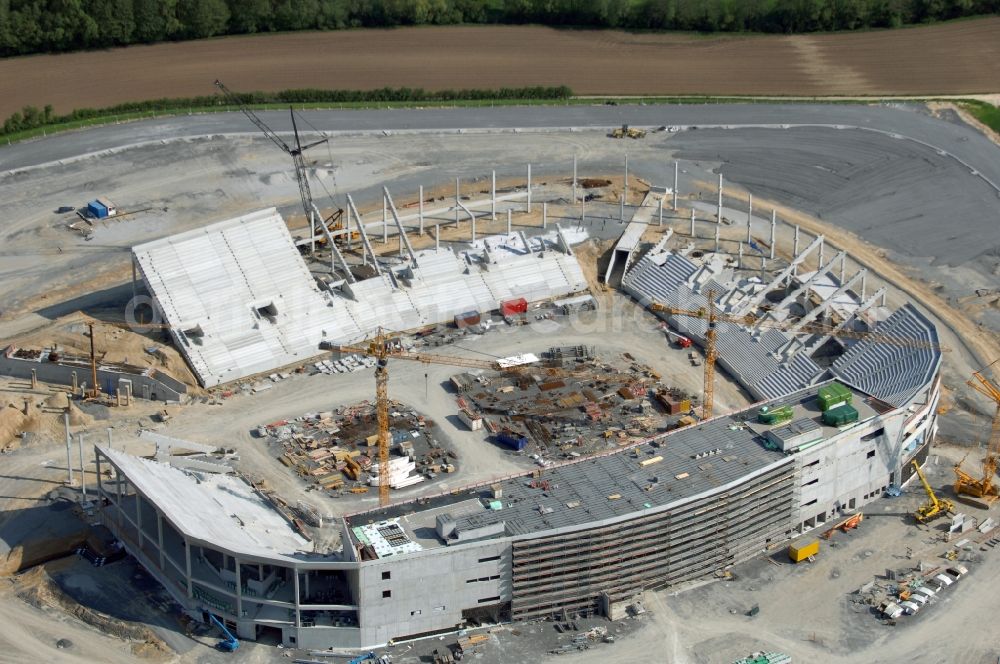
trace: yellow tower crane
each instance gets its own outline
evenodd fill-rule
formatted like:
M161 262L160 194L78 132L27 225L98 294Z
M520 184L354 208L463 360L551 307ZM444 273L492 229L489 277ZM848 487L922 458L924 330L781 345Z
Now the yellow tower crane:
M860 332L817 323L801 324L795 321L782 321L753 314L728 314L717 310L715 300L715 293L709 290L706 295L708 306L697 309L686 309L674 307L653 301L649 306L650 311L665 313L671 315L707 319L708 323L705 335L705 354L702 420L712 417L714 401L714 372L717 355L716 347L717 325L720 322L732 323L747 328L756 326L785 331L795 330L796 334L808 334L860 340L867 340L914 348L928 348L946 352L948 348L935 343L922 340L886 335L875 332Z
M389 463L388 362L390 358L421 362L427 364L438 364L496 371L515 374L538 373L553 377L580 377L580 372L555 368L541 368L536 366L522 365L511 366L499 361L490 361L459 357L453 357L407 351L402 349L397 338L389 336L381 327L375 336L365 345L350 346L346 345L334 347L333 351L345 354L360 354L376 358L375 376L376 380L376 413L378 426L379 484L379 504L383 507L390 503Z
M955 465L956 481L954 487L956 494L970 496L981 499L989 505L998 500L998 487L994 482L994 478L1000 458L1000 387L989 379L981 372L975 372L972 379L966 382L969 386L993 400L996 404L996 409L993 416L990 435L985 456L982 463L982 477L978 479L961 469L962 461Z

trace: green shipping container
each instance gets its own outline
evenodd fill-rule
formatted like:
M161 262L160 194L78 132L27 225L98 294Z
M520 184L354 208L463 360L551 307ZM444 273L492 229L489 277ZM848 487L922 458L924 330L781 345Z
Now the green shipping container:
M824 412L843 404L851 404L852 400L852 393L848 388L837 382L835 382L818 389L818 400L820 408Z
M758 411L758 422L771 425L788 422L792 419L794 414L791 405L779 406L781 407L771 408L765 406Z
M858 421L859 417L858 411L851 405L844 404L823 412L822 419L825 425L835 427L841 427Z

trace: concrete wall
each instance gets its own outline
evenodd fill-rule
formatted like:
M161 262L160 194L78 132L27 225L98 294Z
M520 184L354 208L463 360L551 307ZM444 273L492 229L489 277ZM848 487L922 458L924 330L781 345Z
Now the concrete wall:
M360 595L358 599L362 639L364 644L381 644L398 637L452 628L462 622L462 609L486 606L494 602L479 604L480 599L500 597L502 601L510 601L509 570L502 570L504 555L509 548L509 540L503 539L430 549L422 552L361 563L359 578ZM499 579L466 583L471 579L498 577Z
M936 384L917 395L910 406L881 414L797 455L796 462L799 469L799 488L800 496L797 519L803 531L840 518L849 510L857 510L880 497L887 486L903 484L910 476L909 462L918 451L924 449L936 430L936 409L939 397L939 388Z
M179 401L186 392L186 386L171 377L161 374L155 376L145 376L137 374L114 372L98 369L98 377L102 390L106 390L109 384L117 389L119 379L132 380L133 396L137 398L148 398L163 401ZM0 354L0 374L30 380L32 370L35 370L38 380L44 382L72 386L72 374L76 372L79 383L90 382L91 374L90 369L73 366L67 366L50 362L37 362L5 357Z

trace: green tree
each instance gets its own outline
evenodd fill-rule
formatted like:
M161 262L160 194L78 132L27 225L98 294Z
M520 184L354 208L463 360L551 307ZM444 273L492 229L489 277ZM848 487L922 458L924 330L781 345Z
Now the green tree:
M137 42L151 43L161 41L170 37L177 33L180 27L176 12L176 0L133 0L133 12L135 24L134 36Z
M272 9L270 0L229 0L227 4L230 13L228 33L254 33L271 29Z
M274 26L276 30L300 30L315 27L320 14L319 0L278 0L274 5Z
M135 25L133 10L133 0L85 0L84 9L97 26L98 39L101 44L114 45L125 45L133 43L134 39Z
M225 32L230 15L229 10L224 0L178 0L177 7L177 18L181 25L180 30L182 36L195 39L213 36Z

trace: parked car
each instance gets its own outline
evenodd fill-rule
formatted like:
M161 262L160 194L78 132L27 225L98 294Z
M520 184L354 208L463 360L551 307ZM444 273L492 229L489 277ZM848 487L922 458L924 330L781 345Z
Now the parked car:
M918 603L908 600L900 603L900 606L904 609L905 613L909 615L913 615L917 613L920 609L920 605Z
M925 605L929 600L929 599L926 595L915 592L911 593L907 601L910 601L918 604L921 606Z
M931 599L935 597L936 593L933 589L926 586L922 586L922 587L915 589L911 595L911 596L915 596L920 595L927 598L927 599Z

